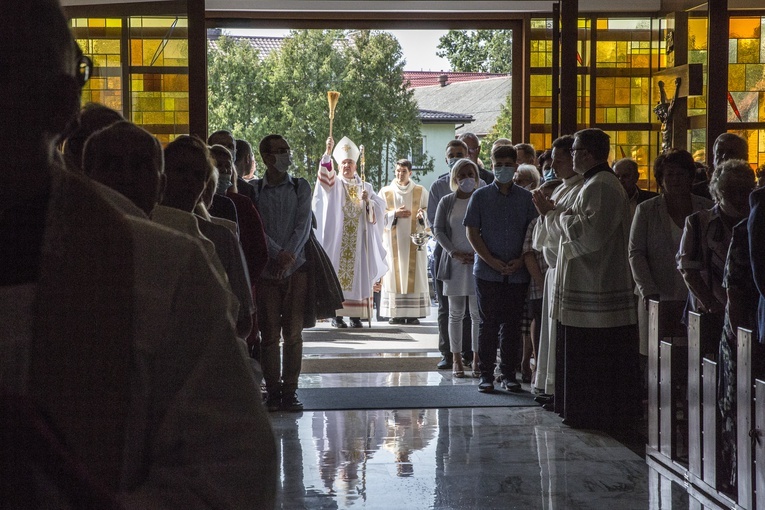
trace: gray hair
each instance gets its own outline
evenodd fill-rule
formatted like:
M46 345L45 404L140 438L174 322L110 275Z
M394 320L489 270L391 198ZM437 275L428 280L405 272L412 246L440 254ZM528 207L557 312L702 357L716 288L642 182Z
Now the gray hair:
M710 193L717 203L721 202L723 190L733 181L738 180L751 183L753 190L755 185L754 173L746 160L732 159L724 162L715 169L711 180L709 186Z

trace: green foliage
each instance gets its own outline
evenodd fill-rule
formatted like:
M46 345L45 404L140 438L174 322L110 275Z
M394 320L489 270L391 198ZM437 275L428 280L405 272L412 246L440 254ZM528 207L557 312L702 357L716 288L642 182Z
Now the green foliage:
M500 113L495 124L487 135L481 142L481 155L485 165L488 161L487 169L491 166L490 153L493 144L497 139L502 138L512 139L512 95L508 93L505 103L501 106Z
M437 55L449 61L453 71L462 72L475 72L510 73L512 69L512 30L475 30L471 31L459 30L451 30L440 38Z
M346 135L357 144L366 146L366 178L377 188L388 183L396 158L408 156L413 143L421 136L416 103L403 81L403 55L398 41L388 33L378 31L301 30L292 31L279 50L272 53L260 64L254 51L250 51L249 60L240 57L241 46L250 46L246 43L218 43L222 51L212 59L213 51L209 51L210 129L231 129L236 136L249 140L256 147L261 138L270 133L281 133L293 147L294 173L314 181L318 162L323 154L329 130L327 91L336 90L341 94L335 113L333 135L336 141Z

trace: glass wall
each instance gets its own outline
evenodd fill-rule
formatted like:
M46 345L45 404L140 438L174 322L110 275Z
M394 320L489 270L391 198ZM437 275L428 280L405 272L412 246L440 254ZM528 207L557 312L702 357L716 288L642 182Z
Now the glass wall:
M121 18L78 18L71 20L74 34L84 53L92 58L94 65L94 74L83 92L83 102L99 102L121 112L124 116L153 134L165 145L178 136L189 132L188 39L187 19L180 17L125 17Z

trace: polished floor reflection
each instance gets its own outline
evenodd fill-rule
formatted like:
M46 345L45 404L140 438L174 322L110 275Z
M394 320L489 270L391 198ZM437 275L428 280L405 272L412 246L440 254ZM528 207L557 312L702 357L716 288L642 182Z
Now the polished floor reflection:
M648 469L643 459L606 435L568 429L549 413L537 408L508 409L500 408L446 409L306 412L301 415L277 414L272 417L282 456L280 505L285 509L353 508L408 509L537 508L648 509Z

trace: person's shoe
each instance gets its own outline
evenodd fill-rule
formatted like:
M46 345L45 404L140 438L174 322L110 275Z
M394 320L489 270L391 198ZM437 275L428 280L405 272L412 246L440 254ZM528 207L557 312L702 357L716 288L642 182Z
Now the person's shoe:
M303 411L303 404L299 400L294 392L284 394L281 400L281 407L284 411L293 412L299 412Z
M443 356L439 363L437 365L437 369L442 370L447 370L452 368L453 366L453 362L450 356Z
M541 394L539 395L538 395L534 398L535 402L536 402L542 405L553 402L553 395L547 394Z
M516 393L522 391L521 384L515 378L511 378L503 377L501 384L502 388L509 392Z
M407 319L406 320L406 324L409 325L420 325L420 322L418 318L409 318Z
M401 325L405 324L405 319L401 318L390 318L388 321L389 324L394 325Z
M363 328L363 324L361 320L358 318L351 318L350 321L350 327L353 328Z
M554 402L550 402L542 405L542 408L547 411L553 412L555 410L555 406Z
M481 376L479 381L478 388L479 392L492 393L494 390L493 378L486 376Z
M344 322L342 318L336 317L334 318L333 318L331 323L332 327L343 329L341 328L347 328L347 324Z
M266 407L269 412L275 412L281 410L282 401L281 397L277 394L273 394L268 397L265 403Z

